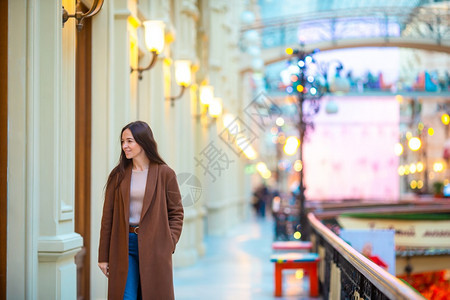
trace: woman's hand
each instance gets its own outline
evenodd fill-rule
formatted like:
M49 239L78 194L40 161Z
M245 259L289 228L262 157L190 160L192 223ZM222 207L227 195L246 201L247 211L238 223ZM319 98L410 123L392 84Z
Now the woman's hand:
M109 277L109 263L107 262L102 262L98 263L98 265L99 267L106 277Z

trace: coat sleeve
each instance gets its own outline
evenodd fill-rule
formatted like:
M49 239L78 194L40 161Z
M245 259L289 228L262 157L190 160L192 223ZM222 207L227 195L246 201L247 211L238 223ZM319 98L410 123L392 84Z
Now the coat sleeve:
M182 229L183 223L184 212L181 199L181 196L175 173L174 173L172 169L169 176L169 180L167 180L166 190L166 194L169 224L174 245L174 249L180 237Z
M114 194L115 196L114 188L114 184L110 183L106 188L105 195L105 199L103 209L103 213L101 223L99 247L98 262L109 262L109 255L111 236L113 216L114 204Z

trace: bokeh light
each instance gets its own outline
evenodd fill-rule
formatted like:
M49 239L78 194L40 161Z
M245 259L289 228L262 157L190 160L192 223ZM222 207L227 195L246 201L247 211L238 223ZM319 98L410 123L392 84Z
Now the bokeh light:
M415 151L419 150L421 146L421 142L419 138L415 137L414 137L410 139L408 143L409 148L413 151Z
M450 122L450 116L446 113L445 113L441 116L441 120L444 125L448 125Z
M403 166L399 166L398 169L398 173L401 177L402 176L405 174L405 167Z
M401 143L396 143L394 146L394 152L396 156L400 156L403 152L403 147Z
M424 166L422 162L418 162L416 166L417 170L417 172L422 172L424 168Z
M300 160L296 160L294 164L294 169L296 172L300 172L302 169L302 162Z
M422 189L424 184L423 185L423 181L422 180L418 180L417 183L417 187L418 189Z
M435 162L433 165L433 170L436 172L442 172L444 170L444 166L442 162Z
M284 148L284 152L288 155L294 155L299 147L300 143L299 139L298 138L294 136L291 136L287 138L286 141Z
M276 122L277 126L281 126L280 127L284 125L285 123L284 119L282 117L278 117L276 120Z

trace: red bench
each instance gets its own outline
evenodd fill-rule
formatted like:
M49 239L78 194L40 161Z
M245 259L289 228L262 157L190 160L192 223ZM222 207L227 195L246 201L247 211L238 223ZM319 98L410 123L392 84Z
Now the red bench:
M310 297L319 297L318 280L318 267L319 257L317 253L297 253L279 253L271 255L271 262L275 263L275 275L274 273L275 281L275 296L278 297L282 296L282 271L285 269L301 269L305 270L309 277L310 287Z
M272 249L275 250L285 250L292 251L301 250L305 250L310 251L312 248L312 243L309 241L277 241L272 243Z

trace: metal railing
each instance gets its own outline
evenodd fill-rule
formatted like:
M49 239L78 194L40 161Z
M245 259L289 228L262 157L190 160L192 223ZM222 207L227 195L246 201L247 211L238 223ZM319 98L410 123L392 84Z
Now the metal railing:
M336 299L360 299L358 298L380 300L385 299L423 300L424 298L407 285L365 257L349 245L336 235L318 220L313 213L308 213L308 219L311 230L311 239L314 247L321 257L321 264L319 272L321 283L321 294L324 299L328 299L329 295L335 291L329 289L336 281L332 282L331 276L337 276L330 273L337 269L339 270L340 294Z

